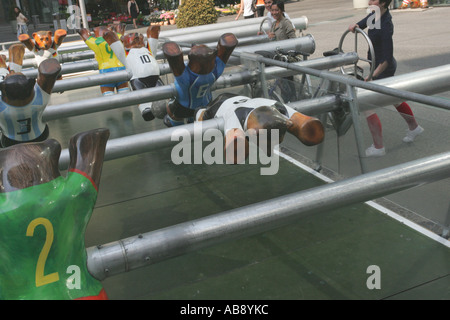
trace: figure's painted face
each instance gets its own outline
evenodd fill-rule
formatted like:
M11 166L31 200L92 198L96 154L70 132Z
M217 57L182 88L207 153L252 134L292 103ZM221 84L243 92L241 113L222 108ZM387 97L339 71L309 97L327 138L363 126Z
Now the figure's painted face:
M127 34L123 36L122 35L121 41L123 42L125 49L130 50L128 49L135 48L140 48L145 46L144 39L143 35L138 33L130 33L132 34Z
M47 50L51 47L52 43L52 32L50 31L39 31L32 34L34 40L37 48L43 50Z

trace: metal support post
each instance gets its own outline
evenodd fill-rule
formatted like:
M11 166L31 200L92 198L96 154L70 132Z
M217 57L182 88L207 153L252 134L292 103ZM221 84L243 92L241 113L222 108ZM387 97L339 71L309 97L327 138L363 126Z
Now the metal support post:
M352 85L347 85L348 98L346 99L349 103L350 108L352 117L355 136L357 149L358 152L360 165L362 173L367 172L367 168L365 162L365 151L362 128L360 122L360 115L357 98L355 87L351 86Z

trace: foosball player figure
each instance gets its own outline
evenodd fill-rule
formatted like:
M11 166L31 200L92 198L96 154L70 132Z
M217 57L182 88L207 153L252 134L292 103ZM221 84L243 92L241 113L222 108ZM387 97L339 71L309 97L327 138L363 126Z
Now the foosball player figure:
M172 70L175 80L175 86L178 94L176 98L171 100L167 108L167 114L164 119L164 123L169 127L180 125L186 122L193 122L195 109L207 105L212 99L211 87L224 71L227 62L234 49L239 42L233 33L225 33L220 38L216 48L212 49L204 45L194 45L190 50L188 57L189 61L186 66L183 60L183 53L178 45L174 42L168 42L163 45L163 52Z
M72 137L68 147L70 160L66 177L61 176L59 169L59 159L62 147L54 138L39 142L16 145L0 151L0 166L4 169L0 179L0 249L2 260L0 267L0 299L11 300L43 300L108 299L101 283L90 274L87 265L87 256L85 244L85 232L96 202L106 145L109 135L108 129L97 129L81 133Z
M107 27L103 26L93 28L95 37L91 35L90 31L83 27L79 32L80 36L89 48L95 53L95 57L98 63L99 73L102 74L121 70L125 70L125 67L120 60L124 60L124 57L119 59L114 52L104 37L104 34L110 31ZM129 92L128 81L121 81L119 82L100 85L100 89L103 96L111 95L115 93L115 89L119 93Z
M0 84L1 97L0 102L0 128L1 133L0 146L4 148L16 144L28 142L44 141L49 135L49 130L47 124L42 121L42 115L50 99L50 95L56 80L60 73L61 69L60 63L55 59L46 59L38 66L38 75L37 79L29 78L21 73L10 72Z
M306 146L313 146L322 142L324 138L324 128L321 122L316 118L305 115L277 101L263 98L256 98L252 99L244 96L237 96L233 94L221 94L215 99L205 108L200 108L196 110L196 121L202 121L215 118L222 117L224 121L225 147L226 163L238 164L246 160L249 154L249 136L254 135L257 139L258 145L269 157L275 145L283 141L286 131L292 134ZM272 146L271 130L278 130L279 138L276 144ZM267 129L267 141L261 140L260 129ZM238 145L245 146L245 153L238 149Z

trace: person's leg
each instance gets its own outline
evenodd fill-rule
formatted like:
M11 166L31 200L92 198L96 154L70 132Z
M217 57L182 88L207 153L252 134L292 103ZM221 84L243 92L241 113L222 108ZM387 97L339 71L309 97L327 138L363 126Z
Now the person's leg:
M421 134L424 130L421 126L419 126L413 113L409 105L405 102L402 103L398 105L394 105L397 110L407 123L409 129L406 136L403 139L403 141L409 143L409 142L413 142L416 137Z
M385 153L385 149L383 144L382 129L381 121L376 113L372 113L366 116L368 126L372 136L373 142L372 146L366 150L366 156L370 157L373 156L383 156Z

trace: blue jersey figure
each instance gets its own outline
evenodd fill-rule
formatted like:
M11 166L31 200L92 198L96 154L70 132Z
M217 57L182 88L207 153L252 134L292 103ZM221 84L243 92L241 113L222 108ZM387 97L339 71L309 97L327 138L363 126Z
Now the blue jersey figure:
M196 45L191 48L188 56L189 62L185 65L183 59L183 54L179 46L174 42L168 42L163 45L163 52L173 72L175 79L175 86L179 96L168 103L167 114L164 118L164 123L169 127L184 124L185 120L192 123L196 108L205 107L212 100L211 87L223 72L226 64L231 54L238 42L234 34L226 33L221 36L215 49L212 49L204 45Z

